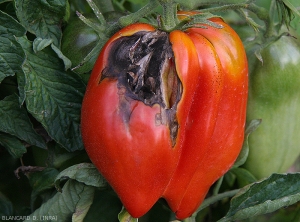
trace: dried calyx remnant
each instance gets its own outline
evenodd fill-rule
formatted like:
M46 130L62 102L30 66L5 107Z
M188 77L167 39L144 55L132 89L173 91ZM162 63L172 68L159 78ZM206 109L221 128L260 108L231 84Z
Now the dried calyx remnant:
M117 79L118 83L120 103L120 108L125 122L130 120L131 113L130 106L130 100L137 100L142 101L145 105L152 106L159 103L161 109L160 113L157 113L155 121L157 125L163 124L168 126L170 130L170 135L174 146L179 126L176 115L177 105L181 98L182 92L182 85L178 77L175 66L174 56L169 38L167 33L160 31L154 31L152 32L140 31L131 36L125 36L115 40L112 44L108 58L108 64L102 72L101 82L105 78L110 78Z

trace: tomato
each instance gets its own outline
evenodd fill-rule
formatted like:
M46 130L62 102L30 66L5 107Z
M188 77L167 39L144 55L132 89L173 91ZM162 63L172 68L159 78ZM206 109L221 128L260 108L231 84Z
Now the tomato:
M263 49L262 48L261 55L263 60L262 64L257 58L253 66L250 77L249 99L247 119L262 119L262 123L257 130L250 135L249 140L249 156L244 168L252 172L258 179L264 178L275 172L280 173L286 172L300 154L300 140L297 132L300 132L300 75L299 71L300 61L300 43L298 39L288 36L284 36L279 39Z
M159 198L165 198L178 219L189 217L202 202L211 185L232 166L240 151L243 142L246 113L248 75L247 59L242 43L237 34L220 18L213 18L210 20L224 27L220 29L205 24L206 28L190 28L184 31L174 30L169 33L156 29L151 25L140 23L130 25L117 32L104 46L97 60L88 83L82 106L81 130L85 148L92 161L116 192L127 210L134 217L140 217L148 211ZM180 18L194 12L179 12Z

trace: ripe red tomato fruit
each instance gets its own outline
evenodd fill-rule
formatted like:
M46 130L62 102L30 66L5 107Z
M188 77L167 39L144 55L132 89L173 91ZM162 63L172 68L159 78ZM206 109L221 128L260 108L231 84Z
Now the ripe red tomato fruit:
M205 25L207 28L191 28L184 31L176 30L169 33L157 30L151 25L138 23L128 26L113 35L103 48L92 72L82 106L82 135L85 147L92 161L116 192L127 210L134 217L140 217L148 211L161 196L166 199L170 207L176 214L177 218L182 219L191 215L202 202L211 185L231 167L238 155L243 144L248 82L247 75L248 71L246 55L241 41L236 33L220 18L213 18L212 21L223 26L221 29ZM184 16L194 12L178 12Z

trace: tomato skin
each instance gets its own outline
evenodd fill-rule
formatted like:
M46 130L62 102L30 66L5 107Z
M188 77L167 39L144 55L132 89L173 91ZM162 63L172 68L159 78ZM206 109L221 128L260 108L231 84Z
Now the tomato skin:
M300 92L299 88L300 82L299 68L300 64L300 43L298 38L287 36L282 36L276 41L261 50L261 55L263 60L262 64L256 57L251 70L249 90L249 102L247 110L247 117L249 120L254 119L262 119L261 125L249 137L249 156L244 166L248 170L259 179L267 177L274 173L284 173L295 161L300 153L300 142L298 134L295 132L300 132Z
M179 126L176 132L167 124L157 124L157 115L165 107L158 102L151 105L146 105L141 101L126 97L118 79L105 77L105 67L110 66L111 51L124 36L132 36L142 31L153 33L156 29L150 25L138 23L128 26L116 33L104 46L99 56L90 78L82 106L82 118L81 122L83 142L92 161L116 192L127 210L134 217L140 217L148 211L161 196L166 199L171 209L175 212L178 219L189 217L201 203L211 185L229 169L237 157L242 146L243 141L247 95L247 62L242 43L236 34L220 19L214 20L225 26L224 30L210 27L206 29L194 28L184 31L175 30L168 34L173 54L173 60L168 63L169 71L161 71L163 76L174 69L180 81L180 87L175 84L181 91L180 99L177 105L170 109L176 108L176 122ZM167 86L163 91L172 98L173 84L168 76ZM122 101L126 101L126 109L130 110L130 119L126 117ZM129 49L135 49L134 45Z

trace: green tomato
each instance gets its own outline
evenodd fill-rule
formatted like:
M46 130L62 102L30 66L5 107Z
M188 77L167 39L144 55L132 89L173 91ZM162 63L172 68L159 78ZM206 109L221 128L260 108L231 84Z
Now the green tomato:
M250 135L249 140L249 147L250 147L248 160L245 164L245 168L252 172L258 179L266 177L275 172L281 173L287 171L295 161L300 153L300 74L299 70L300 66L300 42L296 38L284 36L263 49L261 52L263 64L257 58L250 68L250 78L249 95L247 115L247 120L256 119L262 119L262 123L257 130Z
M70 59L72 63L72 67L78 67L73 70L80 74L89 72L92 68L96 60L97 54L93 57L84 63L83 62L84 58L93 50L100 38L96 31L95 31L84 23L78 17L74 17L68 24L64 30L62 40L62 45L61 49L64 55ZM97 21L95 16L91 15L84 16L92 21L96 23Z

